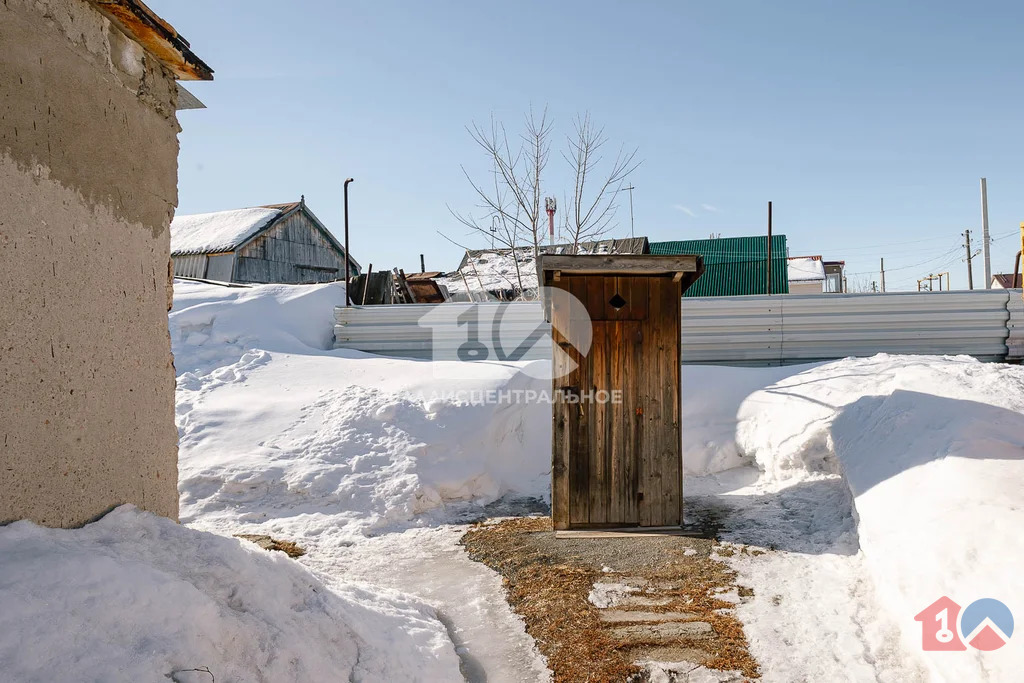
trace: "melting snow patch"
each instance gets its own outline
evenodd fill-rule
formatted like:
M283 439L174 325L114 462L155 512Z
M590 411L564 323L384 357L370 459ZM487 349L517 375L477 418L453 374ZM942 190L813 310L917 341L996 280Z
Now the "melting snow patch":
M616 606L623 598L633 593L638 592L639 588L623 583L602 582L594 583L594 585L588 596L589 602L599 608L607 608Z

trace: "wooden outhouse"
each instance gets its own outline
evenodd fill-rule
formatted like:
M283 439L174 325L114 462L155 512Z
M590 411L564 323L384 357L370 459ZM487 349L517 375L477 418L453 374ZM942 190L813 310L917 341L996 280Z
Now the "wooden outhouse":
M552 517L556 530L640 527L677 527L682 525L682 466L680 392L681 295L704 271L700 255L653 256L649 255L580 256L542 255L538 263L538 274L547 290L545 314L552 325L553 351L553 430Z

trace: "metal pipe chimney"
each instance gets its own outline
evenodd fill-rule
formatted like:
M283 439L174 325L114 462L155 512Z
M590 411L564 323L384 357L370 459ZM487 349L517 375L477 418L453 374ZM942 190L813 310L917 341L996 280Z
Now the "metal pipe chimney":
M344 181L343 187L344 195L344 221L345 275L346 301L346 307L351 306L351 298L349 294L350 280L349 223L348 198L348 185L355 179L349 178Z

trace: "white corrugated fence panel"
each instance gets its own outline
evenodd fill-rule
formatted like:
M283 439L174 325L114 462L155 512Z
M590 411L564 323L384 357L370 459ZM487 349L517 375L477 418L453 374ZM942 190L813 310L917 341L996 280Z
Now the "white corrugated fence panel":
M1007 323L1008 335L1006 342L1008 350L1007 359L1019 361L1024 359L1024 298L1022 289L1003 290L1008 294L1009 299L1007 304L1009 319Z
M979 290L970 292L865 294L838 294L823 296L783 297L783 361L790 362L829 359L848 356L869 356L877 353L966 354L989 360L1005 358L1008 314L1005 291Z
M1024 301L1019 290L976 290L972 292L801 295L686 298L682 300L682 357L685 364L771 365L870 355L881 352L912 354L967 354L986 360L1020 360L1024 355ZM492 360L502 347L528 349L520 360L550 358L549 327L544 323L539 302L509 303L429 304L336 308L336 347L411 358L456 358L471 328L488 349ZM497 314L501 317L502 344L495 344L492 322Z
M682 303L682 363L689 364L735 362L744 363L777 363L781 361L782 336L782 304L779 296L744 296L740 297L719 297L683 298Z

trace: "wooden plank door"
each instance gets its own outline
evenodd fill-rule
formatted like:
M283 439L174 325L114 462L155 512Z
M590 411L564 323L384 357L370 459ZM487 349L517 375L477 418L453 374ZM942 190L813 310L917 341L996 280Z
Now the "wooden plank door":
M587 381L581 385L581 400L577 408L581 418L576 421L575 446L570 453L569 486L569 517L571 525L599 527L630 526L639 524L638 494L639 456L642 449L642 411L638 410L640 396L636 389L643 335L641 321L593 321L593 341L584 372Z
M639 383L640 402L644 415L644 439L639 461L639 510L640 526L680 526L682 522L682 463L680 398L681 378L680 335L681 293L679 284L668 278L650 278L649 315L642 354L645 360L644 377Z
M569 320L567 310L551 310L553 345L569 354L556 354L553 387L557 396L566 392L577 395L577 402L556 398L553 408L552 516L556 529L627 526L676 526L682 523L681 505L680 360L679 352L680 286L669 278L608 278L564 276L559 285L587 304L588 320ZM588 354L579 353L579 324L593 330L593 340ZM617 293L630 302L629 306L602 310L602 305ZM618 402L596 402L601 392L618 391Z

